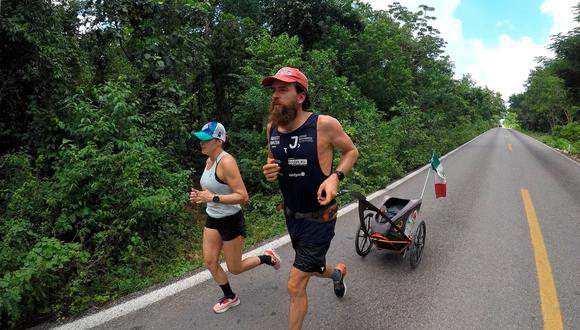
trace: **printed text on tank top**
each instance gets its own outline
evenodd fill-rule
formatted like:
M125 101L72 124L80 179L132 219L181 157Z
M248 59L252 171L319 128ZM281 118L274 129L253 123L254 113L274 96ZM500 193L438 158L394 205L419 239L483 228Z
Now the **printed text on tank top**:
M280 167L278 179L279 185L281 189L285 205L291 210L297 212L312 212L323 208L318 202L317 194L320 184L329 176L321 170L318 152L318 146L317 139L318 137L317 126L319 116L316 114L311 114L303 124L297 129L287 133L280 132L275 128L271 128L269 141L270 149L274 158Z
M316 146L320 169L325 176L330 176L332 168L333 153L325 149L321 138L319 132L320 128L318 128L316 135L317 146ZM276 128L280 133L285 135L294 133L299 130L310 120L313 113L309 113L309 115L304 122L299 125L295 128L290 130ZM300 141L303 141L304 137L299 140L298 136L293 138L293 143L289 148L295 148L299 146ZM275 128L271 127L269 133ZM320 117L320 114L315 116ZM273 143L279 143L278 141Z

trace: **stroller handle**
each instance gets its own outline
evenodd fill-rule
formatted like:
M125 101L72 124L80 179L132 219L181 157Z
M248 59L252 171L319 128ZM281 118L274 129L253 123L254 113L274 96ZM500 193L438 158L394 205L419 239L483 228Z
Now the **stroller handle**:
M366 200L366 197L361 193L357 191L353 191L346 189L342 189L337 193L337 197L345 194L350 193L351 197L355 199L360 201L362 200Z
M357 200L365 200L366 198L363 194L357 191L353 191L346 189L341 189L337 194L336 196L338 197L339 196L350 193L351 197Z

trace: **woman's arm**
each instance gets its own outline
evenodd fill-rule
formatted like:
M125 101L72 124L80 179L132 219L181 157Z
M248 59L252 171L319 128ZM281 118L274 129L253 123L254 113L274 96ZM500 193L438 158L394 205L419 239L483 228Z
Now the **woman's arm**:
M247 202L249 198L245 185L235 159L231 155L227 155L223 157L216 170L216 175L219 171L219 177L234 191L230 194L220 196L220 203L227 204L243 204Z
M230 155L226 155L220 161L216 169L216 175L232 189L232 193L225 195L219 195L220 200L219 202L223 204L242 204L248 201L249 197L236 162L234 158ZM207 203L213 201L214 194L206 189L201 190L203 191L196 191L196 195L193 200L197 203Z

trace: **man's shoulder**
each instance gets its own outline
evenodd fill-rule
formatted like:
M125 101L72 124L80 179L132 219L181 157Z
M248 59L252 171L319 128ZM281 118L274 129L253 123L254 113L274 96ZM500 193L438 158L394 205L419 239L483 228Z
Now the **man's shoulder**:
M318 124L319 128L324 129L333 129L340 128L341 126L338 120L332 116L319 114L318 117Z

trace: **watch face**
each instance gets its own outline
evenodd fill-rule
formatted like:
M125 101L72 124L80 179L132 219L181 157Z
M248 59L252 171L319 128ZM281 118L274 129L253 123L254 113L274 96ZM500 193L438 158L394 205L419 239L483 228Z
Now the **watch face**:
M213 202L219 202L220 201L220 197L218 195L214 195L213 198Z

